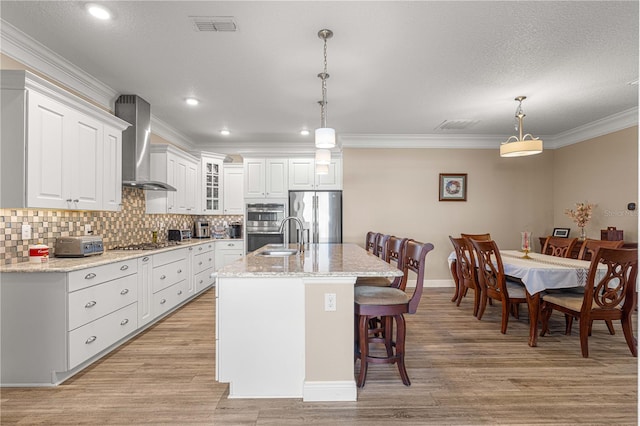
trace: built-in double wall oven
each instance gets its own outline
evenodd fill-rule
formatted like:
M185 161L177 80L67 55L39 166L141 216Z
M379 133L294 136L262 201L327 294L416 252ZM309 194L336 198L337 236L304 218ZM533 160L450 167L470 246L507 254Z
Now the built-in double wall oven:
M286 207L285 203L275 203L248 203L246 206L246 214L245 218L246 222L246 244L247 252L251 252L267 244L283 244L285 235L279 232L280 225L285 217Z

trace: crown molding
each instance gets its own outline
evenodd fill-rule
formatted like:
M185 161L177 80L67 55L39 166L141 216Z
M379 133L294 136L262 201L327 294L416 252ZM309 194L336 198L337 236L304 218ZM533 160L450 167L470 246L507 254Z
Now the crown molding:
M402 134L338 134L338 139L343 148L434 148L457 149L497 149L502 141L506 139L506 136L500 135L472 135L414 134L410 135Z
M117 96L117 92L81 69L2 19L0 19L0 52L36 71L81 94L110 111Z
M190 139L174 128L152 114L151 117L151 129L152 133L185 150L189 151L194 150L195 144L189 140Z
M581 142L618 131L638 125L639 119L639 111L638 107L632 108L595 121L559 134L543 139L545 144L545 148L554 149L559 148Z

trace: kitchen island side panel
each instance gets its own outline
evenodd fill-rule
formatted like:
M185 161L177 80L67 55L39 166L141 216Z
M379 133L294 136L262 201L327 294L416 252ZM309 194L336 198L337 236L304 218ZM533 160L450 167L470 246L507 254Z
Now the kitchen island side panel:
M218 277L216 290L218 299L217 313L218 346L216 350L219 382L230 382L229 398L302 398L305 368L305 297L304 286L301 278L236 278Z

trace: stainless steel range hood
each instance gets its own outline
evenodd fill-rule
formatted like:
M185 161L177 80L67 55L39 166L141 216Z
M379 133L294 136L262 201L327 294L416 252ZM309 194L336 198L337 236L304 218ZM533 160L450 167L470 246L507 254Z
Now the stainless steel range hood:
M137 95L120 95L115 104L115 115L131 124L122 134L122 185L149 190L177 191L174 187L165 183L150 180L151 159L150 148L150 138L151 134L150 125L151 121L150 104Z

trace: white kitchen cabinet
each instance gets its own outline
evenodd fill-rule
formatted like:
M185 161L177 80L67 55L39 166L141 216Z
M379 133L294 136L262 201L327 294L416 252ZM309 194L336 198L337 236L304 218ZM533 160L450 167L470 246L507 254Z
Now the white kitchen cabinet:
M152 256L149 255L138 258L137 263L138 271L137 275L138 295L138 325L141 327L150 322L153 318L152 304L153 292L153 281L152 266L153 268Z
M153 255L152 286L153 290L152 303L152 310L154 318L164 314L183 302L189 297L189 288L192 282L190 272L188 268L188 248L169 251Z
M198 210L197 194L199 194L198 173L198 159L185 152L166 144L151 144L151 180L164 182L176 188L176 191L145 191L146 201L146 213L196 214Z
M315 171L315 159L311 158L291 158L289 161L289 183L288 190L338 190L342 189L342 162L340 158L332 158L329 168L329 173L325 175L318 175Z
M216 241L215 250L215 269L217 270L238 259L244 256L244 242L241 240L220 240Z
M214 241L209 241L207 242L196 246L190 247L191 268L193 287L193 293L196 294L213 285L214 281L210 274L214 271L215 261L215 245Z
M240 215L244 214L244 194L243 190L244 182L244 169L242 164L225 164L223 170L223 213L229 215Z
M284 158L245 158L244 165L244 172L245 176L244 183L244 194L245 198L288 198L288 159Z
M121 132L128 127L128 123L42 79L26 71L4 71L2 73L2 95L0 175L0 206L18 208L43 208L97 210L116 210L120 209L121 173Z
M201 214L209 215L222 214L224 189L223 188L224 183L223 174L223 160L224 156L212 156L203 154L201 160L200 174L201 200Z

